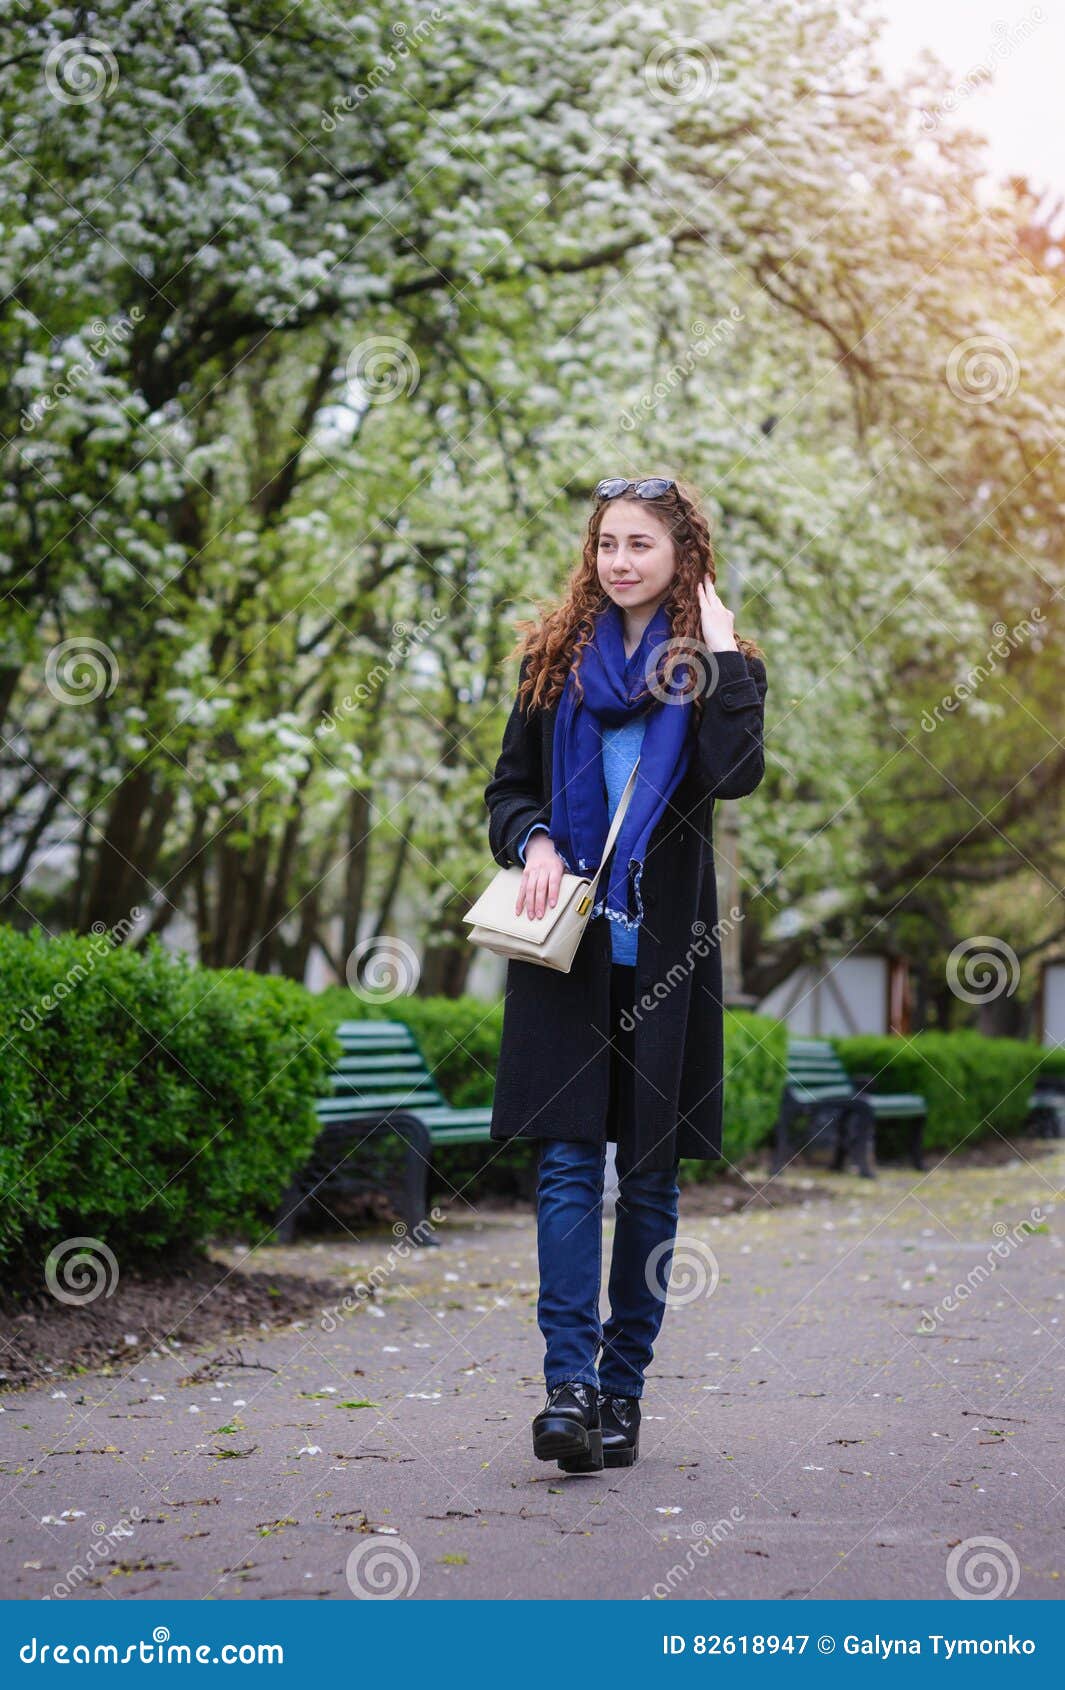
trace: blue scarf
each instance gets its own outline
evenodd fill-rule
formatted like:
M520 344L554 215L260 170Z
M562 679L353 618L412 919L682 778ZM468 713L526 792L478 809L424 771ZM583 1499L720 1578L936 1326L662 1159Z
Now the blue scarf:
M673 683L660 682L656 694L649 692L645 672L652 652L671 639L671 624L663 604L657 608L631 657L625 658L622 610L612 599L595 618L592 637L581 653L579 668L585 697L578 699L572 668L559 703L554 730L550 836L570 872L594 872L600 863L610 821L602 755L602 729L647 716L635 787L612 854L605 896L601 879L593 915L603 914L627 927L634 927L644 918L640 884L649 837L688 766L693 745L688 734L694 712L691 700L680 697L685 669Z

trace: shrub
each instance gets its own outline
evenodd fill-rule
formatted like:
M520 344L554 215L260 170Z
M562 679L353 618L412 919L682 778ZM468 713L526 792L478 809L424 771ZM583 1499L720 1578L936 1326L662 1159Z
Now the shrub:
M998 1133L1005 1137L1021 1132L1029 1109L1033 1086L1042 1068L1053 1068L1053 1053L1035 1044L1006 1038L989 1038L973 1031L949 1033L924 1032L910 1038L861 1036L832 1039L849 1074L873 1074L875 1091L887 1093L915 1092L924 1096L929 1106L923 1143L931 1150L947 1150ZM908 1124L881 1122L877 1127L878 1145L891 1150L903 1147L909 1132Z
M785 1087L788 1031L785 1023L763 1015L739 1011L727 1011L725 1015L725 1110L723 1147L729 1162L738 1163L772 1138Z
M201 1240L220 1229L262 1228L309 1150L318 1129L312 1100L324 1090L340 1048L315 1017L310 996L294 982L238 971L204 971L151 939L142 950L114 949L106 938L48 937L0 928L0 1101L3 1107L0 1256L10 1258L18 1247L39 1250L72 1235L98 1236L113 1248L144 1253Z

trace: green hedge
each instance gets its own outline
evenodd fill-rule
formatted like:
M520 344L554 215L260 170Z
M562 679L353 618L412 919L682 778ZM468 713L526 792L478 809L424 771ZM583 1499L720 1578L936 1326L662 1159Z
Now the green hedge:
M787 1024L766 1016L743 1011L725 1011L723 1161L681 1163L682 1174L690 1181L744 1162L772 1139L786 1081Z
M487 1106L493 1094L503 1015L503 1001L407 997L376 1004L339 987L314 996L281 978L201 969L152 940L142 950L113 949L104 937L53 939L0 929L0 1261L42 1261L49 1248L69 1237L100 1237L117 1253L145 1253L201 1241L225 1229L252 1234L264 1228L318 1133L313 1099L326 1094L339 1049L333 1030L342 1019L397 1019L411 1026L446 1097L456 1106ZM873 1073L878 1091L919 1091L929 1102L926 1145L940 1151L996 1132L1006 1137L1021 1132L1039 1073L1065 1074L1065 1050L965 1033L921 1033L910 1039L859 1037L832 1040L850 1074ZM769 1017L726 1011L724 1160L684 1160L681 1175L689 1183L746 1161L771 1139L785 1077L787 1028ZM516 1141L441 1148L434 1159L441 1186L475 1200L490 1193L532 1192L535 1145ZM908 1128L885 1122L877 1133L881 1152L904 1149Z
M199 1241L222 1229L262 1229L318 1132L312 1099L324 1091L340 1049L315 1012L313 998L299 986L279 978L201 969L152 940L139 951L112 947L106 938L46 937L0 927L0 1196L0 1260L30 1250L35 1257L69 1236L100 1236L113 1250L139 1253Z
M332 987L314 999L322 1024L333 1028L342 1021L373 1018L403 1022L411 1028L444 1095L455 1108L491 1105L502 1026L503 1004L469 996L452 999L403 996L383 1004L361 999L344 987ZM784 1024L764 1016L728 1011L725 1016L725 1113L722 1160L685 1160L680 1167L686 1183L713 1175L742 1160L771 1137L783 1090L787 1033ZM536 1151L531 1143L493 1144L486 1167L486 1145L439 1148L433 1162L444 1186L459 1190L473 1180L476 1192L527 1190Z
M924 1143L931 1150L948 1150L997 1133L1007 1137L1021 1132L1029 1109L1033 1086L1040 1073L1065 1073L1064 1052L1013 1039L988 1037L969 1031L949 1033L925 1032L911 1038L859 1036L831 1040L849 1074L874 1074L874 1090L886 1093L917 1092L929 1102ZM878 1144L889 1151L904 1144L910 1128L905 1123L878 1123Z

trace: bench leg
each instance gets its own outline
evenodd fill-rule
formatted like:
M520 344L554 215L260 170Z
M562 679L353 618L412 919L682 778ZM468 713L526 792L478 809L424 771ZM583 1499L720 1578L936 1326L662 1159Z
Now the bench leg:
M869 1106L858 1102L850 1112L854 1123L852 1140L859 1173L863 1178L876 1178L873 1163L873 1154L875 1146L875 1117Z
M924 1171L925 1166L923 1156L923 1138L925 1123L925 1117L917 1117L911 1132L911 1140L910 1147L912 1164L917 1171Z
M835 1149L831 1166L832 1171L840 1172L844 1169L851 1146L850 1114L846 1107L841 1107L836 1111L835 1118L836 1138Z
M876 1178L872 1157L875 1141L875 1119L869 1107L858 1101L842 1107L838 1120L838 1132L837 1147L832 1166L833 1171L842 1171L852 1158L858 1173L864 1178Z
M775 1128L774 1145L769 1173L771 1177L777 1174L789 1160L792 1152L790 1127L795 1113L793 1104L786 1097L781 1105Z
M407 1224L409 1238L414 1244L424 1247L438 1247L440 1241L435 1237L428 1219L428 1186L429 1164L420 1151L410 1148L408 1152L404 1186L403 1207L403 1217Z
M295 1234L297 1216L307 1195L298 1181L290 1186L278 1207L274 1227L277 1243L288 1244L292 1242Z
M407 1236L418 1245L432 1247L439 1244L428 1224L428 1180L431 1161L431 1135L420 1119L412 1115L396 1116L389 1123L406 1144L403 1191L401 1203L403 1219L407 1227Z
M397 1115L361 1116L351 1124L362 1135L369 1136L378 1131L391 1130L404 1142L403 1188L398 1206L409 1236L415 1244L433 1246L440 1244L429 1225L427 1212L428 1178L431 1161L431 1134L419 1117L401 1113ZM328 1185L330 1177L329 1171L316 1178L305 1170L289 1188L278 1208L274 1226L278 1242L289 1243L293 1240L300 1211L320 1187ZM314 1165L314 1150L310 1164Z

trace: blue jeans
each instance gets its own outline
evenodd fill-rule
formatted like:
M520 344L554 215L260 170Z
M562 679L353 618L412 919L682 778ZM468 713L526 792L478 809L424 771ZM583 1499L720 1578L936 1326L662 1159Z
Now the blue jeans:
M583 1381L605 1393L639 1398L665 1310L664 1290L668 1285L678 1212L677 1163L671 1170L636 1173L624 1167L622 1145L618 1149L619 1190L608 1290L611 1314L604 1327L599 1316L602 1250L602 1210L605 1146L545 1139L540 1146L537 1217L540 1282L537 1317L546 1347L544 1370L548 1390L565 1381ZM597 1369L600 1345L604 1354Z

